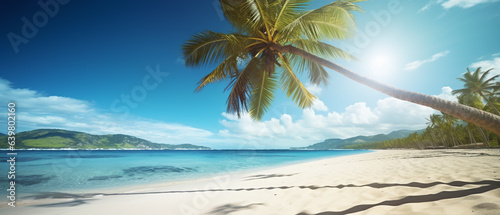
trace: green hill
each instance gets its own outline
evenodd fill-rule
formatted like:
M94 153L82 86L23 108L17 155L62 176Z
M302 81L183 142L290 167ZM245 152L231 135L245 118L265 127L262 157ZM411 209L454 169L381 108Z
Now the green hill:
M365 143L377 142L394 139L407 137L407 136L416 131L404 130L397 130L399 131L394 131L388 134L380 134L372 136L358 136L350 138L344 139L335 138L331 139L326 139L325 141L308 146L300 149L326 150L335 149L340 149L350 145L353 145ZM417 131L421 133L423 131Z
M127 135L120 134L96 135L80 132L55 129L39 129L37 130L22 132L16 134L16 143L15 148L19 149L38 148L63 148L86 149L96 149L100 148L105 149L165 149L169 150L180 149L199 149L206 150L211 149L207 147L188 144L182 144L178 145L154 143L143 139ZM0 148L8 148L7 141L7 136L2 136L0 139Z
M3 136L7 135L6 134L0 133L0 137Z

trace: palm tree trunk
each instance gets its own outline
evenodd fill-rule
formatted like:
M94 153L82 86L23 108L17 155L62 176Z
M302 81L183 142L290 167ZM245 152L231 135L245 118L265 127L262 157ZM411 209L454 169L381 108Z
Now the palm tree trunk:
M446 137L444 136L442 131L439 131L439 135L443 146L444 148L448 148L448 144L446 140Z
M435 134L434 132L430 134L433 147L437 148L439 143L437 143L439 142L435 140L437 139Z
M458 146L462 145L462 143L458 135L458 132L456 127L454 127L452 131L452 136L455 141L456 145Z
M437 148L437 144L435 140L435 135L432 133L430 133L429 137L430 135L430 141L431 145L433 148Z
M426 106L438 110L465 121L478 125L491 131L500 136L500 116L499 116L464 105L436 97L410 91L399 89L376 81L360 75L349 70L337 64L304 51L291 45L282 46L277 44L273 44L272 49L276 50L282 53L289 53L300 56L336 71L357 82L365 85L392 97L399 99Z
M466 127L469 137L469 142L470 140L469 144L472 144L473 142L473 137L471 132L469 128L468 127L467 125L467 129Z
M457 146L461 145L461 143L458 138L457 138L455 134L452 134L452 138L454 142L455 146Z
M487 147L491 147L489 142L489 138L487 137L485 133L481 127L477 126L477 127L480 132L481 136L483 140L483 142L489 146Z

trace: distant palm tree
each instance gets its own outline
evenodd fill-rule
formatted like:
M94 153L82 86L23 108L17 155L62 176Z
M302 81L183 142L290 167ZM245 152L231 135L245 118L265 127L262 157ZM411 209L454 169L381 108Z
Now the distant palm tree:
M492 90L490 96L489 94L488 99L492 104L492 105L498 109L499 106L500 108L500 82L497 81L494 86Z
M500 112L495 106L488 98L489 96L493 95L493 92L497 86L497 83L494 82L495 79L500 76L500 75L495 75L489 78L487 77L492 69L487 70L486 72L482 72L480 67L473 72L471 72L467 67L467 72L462 75L464 76L458 79L464 82L464 88L451 91L453 95L460 94L476 94L482 97L487 103L496 113L496 114L500 115Z
M465 105L480 109L484 109L484 104L482 100L479 95L468 91L462 93L457 96L458 102ZM487 140L486 134L481 127L467 122L467 126L465 127L467 131L469 136L469 140L471 144L476 142L474 135L475 134L475 130L477 130L481 136L484 142L488 143L490 142L485 140Z
M458 139L457 136L457 124L458 120L452 116L448 115L449 114L442 113L442 117L445 124L444 128L445 128L446 133L445 133L448 138L451 139L453 146L460 145L459 137Z
M437 114L431 114L428 120L427 125L431 127L431 128L435 128L439 127L439 125L443 124L443 119L441 115Z
M361 11L360 7L354 4L361 0L347 0L335 1L319 8L311 10L304 10L310 0L219 0L226 19L234 27L235 33L218 33L207 31L195 35L183 45L183 53L186 65L192 67L219 64L216 68L201 80L196 91L201 90L206 84L229 79L230 82L226 89L230 91L227 103L227 112L239 114L247 110L252 118L260 120L271 104L275 90L280 86L285 93L289 97L302 108L310 107L316 97L308 91L296 75L306 71L312 84L328 84L328 74L324 67L332 69L360 83L393 97L433 108L459 118L482 126L500 135L500 117L477 109L428 95L398 89L364 77L326 59L336 59L341 58L352 59L352 56L338 48L321 41L351 38L355 21L352 11Z
M431 135L435 142L439 143L440 142L442 143L443 147L446 147L446 140L445 135L443 131L443 128L445 124L445 122L442 116L443 115L435 114L431 114L429 117L428 121L426 124L428 125L427 130L429 130L430 131L432 135Z
M500 98L500 82L496 82L496 83L493 89L493 95L495 96L499 96Z

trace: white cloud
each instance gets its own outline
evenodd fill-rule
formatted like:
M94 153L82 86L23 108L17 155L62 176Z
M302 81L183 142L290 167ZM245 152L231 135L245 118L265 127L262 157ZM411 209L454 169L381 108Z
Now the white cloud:
M367 104L363 102L359 102L354 104L347 107L342 115L344 118L344 122L346 123L355 125L370 124L374 122L378 121L379 116L376 115L370 108L365 105Z
M425 127L426 119L432 114L437 112L437 111L428 107L400 100L390 97L377 101L377 106L375 111L380 117L380 121L384 127L390 127L394 128L398 127L404 127L410 129L417 129ZM436 96L440 98L456 102L457 101L456 97L452 95L452 89L447 86L441 89L441 93Z
M92 103L72 98L57 96L47 96L30 89L16 89L11 87L9 82L0 78L0 101L8 102L10 98L16 98L16 104L18 108L18 130L30 130L40 128L56 128L80 131L95 134L125 134L140 137L154 142L175 144L188 143L211 146L217 148L286 148L292 146L304 146L335 137L344 138L360 135L371 135L401 129L420 129L425 127L426 119L432 113L437 112L432 109L392 98L381 99L372 106L364 102L355 103L347 107L342 112L329 111L327 106L320 100L315 100L312 107L303 110L300 116L292 116L283 112L268 120L262 121L253 121L248 114L244 114L239 118L233 114L222 113L222 118L219 122L224 128L215 133L202 129L180 124L163 122L131 116L126 118L96 109ZM454 100L449 87L444 87L438 97ZM0 123L6 124L5 119L1 118Z
M431 57L427 59L423 60L419 60L408 63L405 67L405 70L414 70L420 67L424 64L436 61L437 60L440 58L444 57L450 53L451 52L447 50L435 54Z
M441 94L437 95L437 97L441 97L440 98L455 102L458 102L458 99L453 95L452 94L453 89L451 88L452 87L446 86L442 88L442 90Z
M179 57L179 58L176 59L176 63L184 65L185 64L185 60L184 59Z
M317 96L321 94L322 90L322 89L319 85L315 85L310 83L306 83L305 86L308 91Z
M33 90L25 89L12 88L10 82L4 79L0 78L0 101L7 102L12 101L16 103L17 111L17 130L29 130L41 128L55 128L73 130L91 133L92 134L125 134L138 137L155 142L160 143L178 144L183 143L203 144L210 140L209 137L214 136L211 132L201 129L179 124L161 122L153 120L140 118L131 116L127 118L111 113L107 113L95 110L90 102L85 101L72 98L57 96L45 96ZM0 123L6 124L5 118L1 118Z
M499 53L497 53L492 55L493 59L480 61L473 63L470 65L468 66L472 69L475 69L479 67L483 68L482 69L482 71L485 71L493 68L494 69L490 72L490 76L492 76L500 74L500 57L498 57Z
M457 7L464 8L464 9L473 7L480 4L491 3L499 1L500 0L430 0L425 6L421 8L418 12L420 12L424 11L428 9L433 5L436 4L441 5L444 9L448 9L453 7Z
M496 2L499 0L447 0L441 4L443 8L448 9L454 7L469 8L477 5L480 4Z
M314 108L304 109L301 116L296 119L287 114L283 114L279 118L273 118L267 121L258 122L251 120L249 116L245 115L240 119L230 114L223 113L224 119L220 123L226 128L219 131L219 135L236 139L232 142L244 142L255 147L264 147L279 148L293 146L304 146L322 141L329 138L346 138L358 135L372 135L380 133L387 133L394 130L405 129L413 129L413 130L425 128L427 120L430 114L438 112L430 108L389 97L378 101L375 107L369 107L365 102L359 102L349 106L342 112L337 112L317 113ZM451 94L452 89L449 87L443 87L438 97L455 101L457 100Z
M328 109L326 105L320 100L319 99L315 99L313 102L312 106L311 108L315 110L322 111L328 111Z
M433 5L433 1L429 1L425 6L418 10L420 11L417 12L422 12L427 10Z

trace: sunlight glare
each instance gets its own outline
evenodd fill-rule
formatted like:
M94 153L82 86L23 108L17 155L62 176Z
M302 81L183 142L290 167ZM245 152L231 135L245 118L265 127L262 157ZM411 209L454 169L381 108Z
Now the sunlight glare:
M371 63L375 70L381 70L388 69L390 66L390 59L387 55L383 54L379 54L381 55L378 55L373 58L373 62Z
M387 51L383 52L377 51L379 52L375 52L367 54L365 58L365 63L366 61L365 67L367 70L371 75L373 77L380 80L383 79L387 79L391 77L392 76L396 66L397 62L395 55Z

